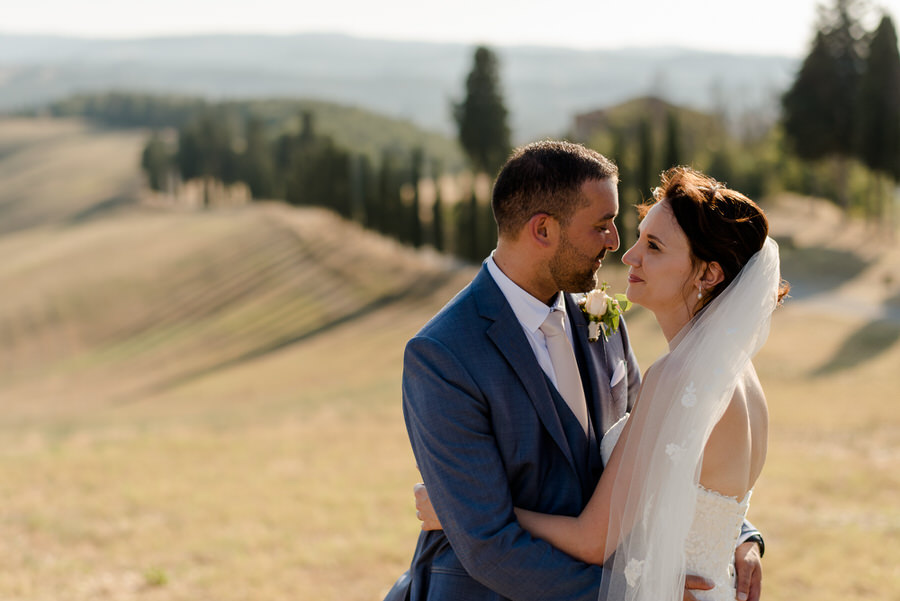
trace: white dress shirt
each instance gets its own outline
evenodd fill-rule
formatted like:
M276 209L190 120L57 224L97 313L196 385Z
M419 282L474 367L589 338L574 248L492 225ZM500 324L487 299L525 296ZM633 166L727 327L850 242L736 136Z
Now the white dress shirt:
M564 323L565 332L570 342L573 343L573 336L566 309L563 293L558 294L553 306L548 306L542 301L534 297L516 284L499 268L491 255L486 262L488 271L498 286L511 307L524 331L541 368L558 390L559 388L543 332L539 329L551 311L556 310L562 311L566 316Z

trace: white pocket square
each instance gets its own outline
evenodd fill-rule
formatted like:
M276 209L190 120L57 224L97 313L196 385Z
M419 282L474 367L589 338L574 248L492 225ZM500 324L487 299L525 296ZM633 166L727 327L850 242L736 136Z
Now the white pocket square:
M624 360L620 360L617 364L613 372L612 376L610 380L610 387L614 387L624 378L626 374L626 369Z

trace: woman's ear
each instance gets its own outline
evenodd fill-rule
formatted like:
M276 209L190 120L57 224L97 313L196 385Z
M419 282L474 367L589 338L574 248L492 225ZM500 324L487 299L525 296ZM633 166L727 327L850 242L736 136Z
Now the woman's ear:
M554 245L557 238L558 238L559 224L555 218L546 213L538 213L531 217L527 224L526 229L529 238L535 243L542 247L550 247Z
M701 276L701 280L704 289L710 289L714 287L724 280L724 272L721 266L718 262L713 261L706 264L706 267Z

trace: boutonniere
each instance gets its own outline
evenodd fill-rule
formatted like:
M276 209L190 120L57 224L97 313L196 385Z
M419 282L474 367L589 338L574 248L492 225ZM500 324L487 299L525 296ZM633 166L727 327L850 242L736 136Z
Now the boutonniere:
M599 339L601 333L607 342L609 336L617 331L620 323L621 315L630 308L632 303L628 300L625 294L616 294L611 297L605 292L610 286L604 281L599 289L595 289L585 294L583 299L579 301L579 305L588 318L588 329L589 341L593 342Z

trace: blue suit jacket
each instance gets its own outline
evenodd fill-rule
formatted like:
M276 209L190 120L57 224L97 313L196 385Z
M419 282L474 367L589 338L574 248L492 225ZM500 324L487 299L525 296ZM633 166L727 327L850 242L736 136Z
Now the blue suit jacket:
M579 474L554 401L552 387L539 365L520 324L485 266L473 280L407 344L404 358L403 405L408 432L422 476L444 530L421 533L411 567L386 598L414 601L536 599L596 601L602 569L580 562L524 531L515 520L514 505L546 513L579 515L596 482ZM639 389L640 372L628 341L625 323L608 341L587 341L587 321L571 297L567 295L567 308L585 372L586 394L595 429L602 433L630 407ZM620 363L625 374L611 389L610 378Z

